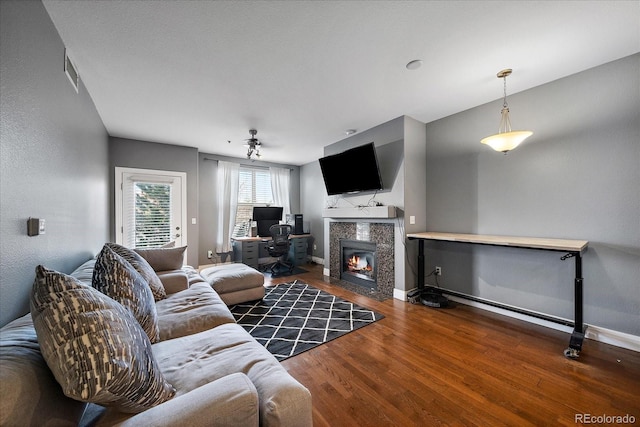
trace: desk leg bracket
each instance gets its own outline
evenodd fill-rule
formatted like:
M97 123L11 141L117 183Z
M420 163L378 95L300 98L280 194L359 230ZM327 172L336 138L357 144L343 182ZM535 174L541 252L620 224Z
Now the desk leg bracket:
M575 321L574 330L570 338L569 347L564 350L565 357L572 359L578 358L581 351L583 342L585 337L586 329L583 322L583 289L582 266L582 257L580 253L571 252L561 257L561 260L565 260L569 258L575 258L574 302L574 307Z

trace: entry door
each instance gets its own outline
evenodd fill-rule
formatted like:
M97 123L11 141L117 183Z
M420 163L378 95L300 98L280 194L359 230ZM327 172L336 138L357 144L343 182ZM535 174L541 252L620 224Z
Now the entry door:
M183 246L187 245L186 226L186 173L177 172L123 168L115 167L115 182L116 196L115 200L116 222L116 242L126 247L148 248L159 247L171 242L178 246Z

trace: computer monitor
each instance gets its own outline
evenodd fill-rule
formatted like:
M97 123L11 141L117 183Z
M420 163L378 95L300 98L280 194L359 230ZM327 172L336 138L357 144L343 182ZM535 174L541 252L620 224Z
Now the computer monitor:
M257 228L257 232L259 237L270 237L269 229L272 225L277 224L281 221L283 213L283 207L253 207L253 220L256 221Z

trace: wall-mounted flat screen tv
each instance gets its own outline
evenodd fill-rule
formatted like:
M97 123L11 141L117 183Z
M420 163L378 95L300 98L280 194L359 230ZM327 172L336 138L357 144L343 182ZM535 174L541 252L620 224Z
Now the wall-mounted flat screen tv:
M334 195L359 192L381 190L383 186L380 174L374 143L372 142L364 145L349 149L343 152L321 158L319 161L326 188L328 195Z

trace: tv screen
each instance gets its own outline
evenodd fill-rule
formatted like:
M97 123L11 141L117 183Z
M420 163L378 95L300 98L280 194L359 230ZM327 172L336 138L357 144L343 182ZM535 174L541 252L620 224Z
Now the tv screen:
M337 154L324 157L319 160L322 173L328 195L333 195L366 191L382 190L383 186L380 175L374 143L372 142L367 144L353 148Z

